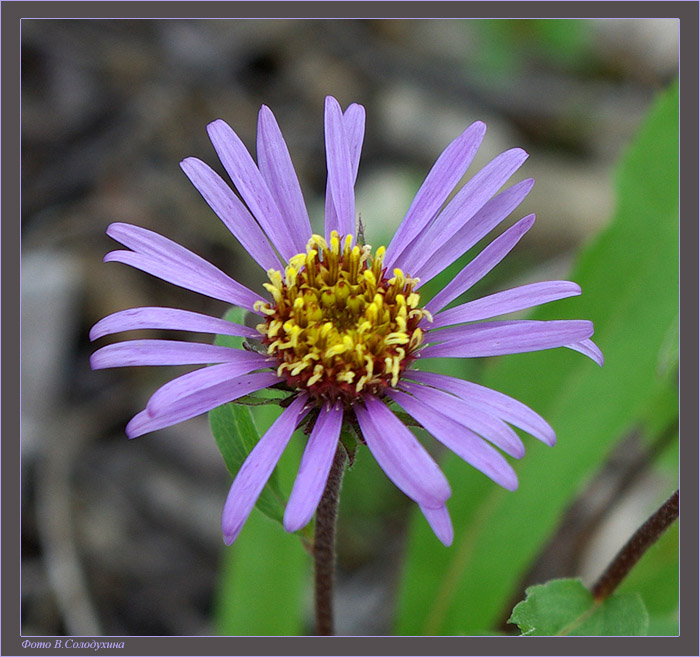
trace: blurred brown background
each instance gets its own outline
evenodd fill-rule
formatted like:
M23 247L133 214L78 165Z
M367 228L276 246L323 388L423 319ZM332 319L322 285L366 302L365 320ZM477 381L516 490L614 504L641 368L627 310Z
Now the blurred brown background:
M101 264L102 256L115 245L104 234L109 222L124 221L154 229L192 249L250 286L260 283L260 274L180 171L178 161L194 154L222 171L204 129L213 118L225 118L253 150L257 111L263 102L273 108L288 143L309 206L318 220L325 183L322 118L324 96L334 94L343 106L357 101L367 108L367 129L357 188L357 204L372 244L384 241L398 223L423 177L442 149L472 121L482 119L490 127L475 167L514 145L531 153L518 178L535 177L537 185L514 219L536 211L539 220L521 247L540 268L533 276L564 274L575 249L608 220L614 202L610 171L653 98L677 73L678 23L674 20L524 21L426 20L139 20L23 20L22 25L22 630L24 634L195 635L212 633L209 613L222 546L218 518L230 480L203 417L130 443L123 428L157 386L173 376L172 368L144 368L91 372L88 328L106 314L136 305L167 305L221 315L225 305L179 289L119 264ZM394 548L399 531L390 523L356 553L340 552L341 633L369 634L390 632L391 596L372 559Z

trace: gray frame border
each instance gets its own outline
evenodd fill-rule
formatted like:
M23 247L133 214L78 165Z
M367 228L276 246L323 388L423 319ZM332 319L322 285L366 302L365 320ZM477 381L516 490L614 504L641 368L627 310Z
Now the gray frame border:
M476 2L371 1L305 2L119 2L31 2L8 0L1 3L2 78L6 101L2 118L3 211L1 268L4 318L2 326L3 440L2 447L2 526L5 532L2 555L2 624L0 655L69 654L65 651L23 649L19 628L19 437L19 345L20 179L20 103L20 19L25 18L284 18L481 18L496 17L529 18L679 18L681 38L680 57L682 75L680 119L684 137L681 143L681 232L681 312L683 357L681 399L686 408L694 408L698 398L697 288L698 196L686 191L696 189L698 177L698 3L690 1L670 2ZM681 583L681 637L560 638L416 637L101 637L105 641L125 641L124 650L73 650L70 654L171 655L501 655L698 655L698 498L697 489L698 437L697 413L684 413L681 424L684 441L681 477L694 486L686 486L681 552L684 574Z

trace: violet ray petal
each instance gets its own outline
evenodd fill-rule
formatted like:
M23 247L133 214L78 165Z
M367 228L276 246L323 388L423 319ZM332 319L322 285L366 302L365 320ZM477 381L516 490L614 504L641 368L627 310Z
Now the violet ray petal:
M114 367L207 364L239 360L242 354L250 353L234 348L214 345L172 340L146 339L142 340L131 340L108 345L97 350L91 355L90 362L92 369L101 369Z
M451 495L449 484L436 463L411 432L393 413L384 403L371 396L366 396L365 401L366 409L357 403L354 408L364 438L376 461L395 485L409 497L426 508L440 508Z
M417 384L401 381L401 389L411 394L431 407L437 412L447 416L459 424L480 435L510 456L521 459L525 453L525 447L516 433L504 422L499 418L470 403L466 402L450 393Z
M262 314L254 309L256 303L263 298L232 279L214 275L212 271L203 267L191 268L187 265L175 262L167 262L149 255L123 250L109 252L103 259L104 262L119 262L140 270L170 283L191 291L247 309L258 314Z
M452 543L454 538L454 532L449 513L445 505L437 509L431 509L423 507L419 505L419 507L437 538L448 548Z
M534 179L527 179L510 187L495 197L491 199L449 240L437 249L416 272L411 274L419 277L422 285L433 278L464 254L510 215L531 190L534 184ZM535 216L531 214L533 223Z
M298 252L291 231L291 227L287 225L263 177L250 154L238 136L228 124L218 118L207 126L208 134L223 165L246 204L271 241L286 261Z
M146 408L131 419L126 428L128 438L134 438L153 431L174 425L207 412L217 407L250 393L273 385L280 380L274 373L263 372L251 374L207 388L195 391L187 397L180 400L173 406L169 407L157 416L152 416Z
M180 163L181 168L204 199L242 246L261 267L266 271L270 269L280 269L280 261L264 232L244 205L220 176L205 163L193 157L188 157Z
M590 339L586 339L577 343L564 345L566 347L583 354L593 360L597 364L602 367L604 363L604 355L598 346Z
M492 318L501 315L526 309L560 299L581 294L581 289L576 283L565 281L548 281L529 284L492 294L460 305L442 312L436 315L430 327L436 329L441 327Z
M440 213L432 224L408 247L397 261L398 266L416 276L424 264L464 226L474 217L477 213L498 191L527 158L528 154L520 148L514 148L499 155L476 174L457 194Z
M224 505L222 516L222 529L225 543L229 545L234 542L243 526L296 428L308 411L304 407L308 398L305 394L298 397L286 408L254 447L242 465L233 482Z
M236 294L253 299L260 297L230 277L205 259L173 241L154 232L134 225L117 222L107 227L107 234L142 257L138 261L149 267L146 273L162 268L163 273L178 281L176 284L187 289L195 289L187 282L191 278L196 278L200 285L210 286L231 291ZM106 255L105 261L118 260L113 254L123 252L117 251ZM161 274L152 274L162 278Z
M213 278L218 277L225 279L229 279L228 275L200 256L174 241L148 229L138 226L121 222L116 222L109 225L106 231L107 235L137 253L152 257L157 260L168 263L175 263L195 269L204 269L210 272Z
M311 225L301 189L287 146L273 113L267 106L263 105L259 113L257 139L257 157L259 169L287 224L291 229L291 237L298 253L303 253L312 233Z
M441 340L441 344L433 344L420 351L421 357L483 357L528 352L560 347L589 338L593 333L592 321L584 320L553 320L549 321L527 320L514 320L507 322L490 322L482 324L455 327L429 333L428 341Z
M349 148L353 186L356 180L358 172L361 152L365 130L365 110L363 106L353 102L345 111L343 117L343 121Z
M241 352L241 358L233 362L224 363L202 368L182 375L168 382L155 391L148 401L146 407L148 414L154 417L162 414L165 410L193 392L203 390L225 382L233 380L260 369L273 367L273 363L262 355L249 352Z
M337 224L335 228L341 236L350 235L355 235L354 180L349 146L342 111L337 101L333 97L327 96L325 106L325 118L324 125L328 179L328 184L336 214ZM331 234L327 226L328 238Z
M139 307L116 312L97 322L90 331L89 335L91 342L106 335L125 331L141 329L155 329L178 330L234 336L256 339L261 337L259 332L255 329L222 319L212 317L198 313L179 309L163 307Z
M323 493L338 445L338 441L343 419L343 407L338 403L332 406L327 401L320 411L312 432L303 454L298 472L285 510L283 522L285 529L289 532L297 531L306 525L311 519Z
M494 390L475 383L440 374L415 370L406 370L404 376L424 384L453 393L465 401L492 412L507 422L525 431L546 444L552 446L556 441L555 433L551 426L538 414L520 401Z
M406 394L391 388L387 394L439 441L458 456L498 484L509 490L515 490L517 486L517 477L512 468L501 454L493 447L472 432L418 398Z
M386 266L391 271L396 260L404 250L421 232L436 215L469 167L481 143L486 131L486 124L477 121L469 126L463 133L449 144L437 159L417 193L412 203L397 230L387 249L384 260Z
M529 215L512 226L487 246L471 261L467 264L455 278L451 281L432 299L424 306L428 311L435 314L487 275L514 247L535 222L535 215Z
M361 105L351 104L344 113L343 120L350 152L353 186L356 180L358 170L362 144L364 138L365 118L365 110ZM325 200L325 238L329 239L332 230L341 231L331 189L327 180Z
M122 222L114 222L109 225L106 231L107 235L133 251L163 260L177 260L182 257L187 257L189 251L184 247L154 231L138 226Z

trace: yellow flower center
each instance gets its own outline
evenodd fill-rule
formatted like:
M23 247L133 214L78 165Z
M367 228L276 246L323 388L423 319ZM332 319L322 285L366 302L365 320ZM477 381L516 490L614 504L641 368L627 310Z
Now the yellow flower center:
M396 386L401 374L415 357L415 352L422 342L423 330L417 326L423 317L433 320L426 310L419 308L419 296L413 289L419 280L407 277L400 269L394 269L392 277L387 278L383 265L384 247L380 247L372 258L370 246L352 246L352 236L345 237L342 249L339 235L334 230L329 243L319 235L312 235L305 252L291 258L284 272L272 269L267 272L270 282L263 284L273 297L272 303L257 302L256 309L266 315L266 321L257 326L269 354L277 357L279 364L277 372L291 387L304 390L317 400L340 400L348 407L363 391L378 395L385 387Z

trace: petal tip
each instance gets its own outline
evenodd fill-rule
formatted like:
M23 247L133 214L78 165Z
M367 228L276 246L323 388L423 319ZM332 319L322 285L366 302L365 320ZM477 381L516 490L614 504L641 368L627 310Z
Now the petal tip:
M189 175L188 172L193 170L197 166L201 163L201 160L193 156L188 156L179 162L180 167L185 173Z
M144 432L140 431L142 430L133 423L135 418L126 425L125 432L128 439L131 440L141 436Z
M116 233L121 229L130 225L123 222L111 222L108 226L105 232L109 236L114 238Z
M468 130L479 133L481 136L485 135L487 129L487 125L483 121L477 120L469 126Z
M290 533L293 533L303 528L308 522L308 520L306 521L297 517L291 516L285 513L283 520L283 526L285 530Z
M215 119L206 126L207 133L209 134L210 138L214 136L220 135L226 131L226 132L231 130L230 126L222 119Z
M512 476L508 477L503 483L503 487L512 492L518 489L519 483L517 476L513 472Z

